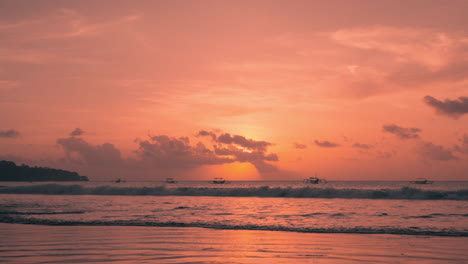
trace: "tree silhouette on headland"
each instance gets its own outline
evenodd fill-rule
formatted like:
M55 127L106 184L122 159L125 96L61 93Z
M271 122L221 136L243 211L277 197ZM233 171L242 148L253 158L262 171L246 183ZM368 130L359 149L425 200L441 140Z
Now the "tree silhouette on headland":
M50 168L44 167L30 167L24 164L17 166L14 162L4 160L0 162L0 181L87 181L89 180L87 176L81 176L77 173L64 170Z

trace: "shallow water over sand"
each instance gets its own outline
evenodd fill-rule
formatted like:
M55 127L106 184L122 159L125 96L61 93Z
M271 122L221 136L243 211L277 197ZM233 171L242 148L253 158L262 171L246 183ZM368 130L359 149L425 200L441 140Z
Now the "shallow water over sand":
M274 231L228 230L216 230L195 228L80 226L49 226L6 224L0 224L0 262L29 264L42 263L113 263L117 264L144 263L314 263L318 264L397 263L424 263L429 264L464 263L468 257L466 250L468 238L413 236L389 235L323 234L308 234Z

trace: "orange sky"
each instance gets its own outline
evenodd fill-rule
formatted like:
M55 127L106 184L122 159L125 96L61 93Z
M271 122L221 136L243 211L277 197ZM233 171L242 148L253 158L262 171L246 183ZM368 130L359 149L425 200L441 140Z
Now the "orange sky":
M75 170L97 181L124 177L129 180L159 180L168 176L200 180L223 177L233 180L281 180L300 179L317 174L330 180L410 180L420 176L438 180L468 180L468 5L468 1L127 1L2 1L0 8L0 158L29 164Z

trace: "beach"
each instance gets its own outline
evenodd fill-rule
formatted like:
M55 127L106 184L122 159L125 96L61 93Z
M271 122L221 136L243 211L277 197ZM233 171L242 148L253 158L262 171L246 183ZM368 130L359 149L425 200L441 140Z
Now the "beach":
M322 234L273 231L239 230L217 230L201 228L95 226L53 226L10 224L0 224L0 262L5 263L135 263L318 263L328 264L340 263L467 263L468 255L466 248L468 237L444 237L368 234Z
M61 0L24 1L0 0L0 264L104 264L167 263L200 264L228 263L409 264L468 264L468 4L468 0L353 0L184 1L158 0Z
M35 184L10 183L0 189L0 263L215 263L423 263L467 263L468 255L466 248L468 244L466 182L455 183L441 182L426 187L414 188L399 182L334 182L314 187L305 186L292 182L246 182L217 186L200 182L190 182L167 186L152 182L136 182L116 184L90 182L70 185L53 183Z

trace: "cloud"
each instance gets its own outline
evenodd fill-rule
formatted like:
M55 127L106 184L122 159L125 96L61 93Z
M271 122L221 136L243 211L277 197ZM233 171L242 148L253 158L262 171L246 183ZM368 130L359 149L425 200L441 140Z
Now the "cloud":
M100 167L107 166L112 167L121 165L123 160L122 160L120 151L114 145L109 143L105 143L101 145L94 146L80 138L72 137L67 138L63 138L57 139L56 143L62 147L66 155L67 160L73 163L84 164L88 166L95 167Z
M277 161L279 160L277 155L273 153L267 154L261 151L253 151L251 152L239 149L231 145L225 148L215 147L215 154L223 156L233 156L236 161L243 162L248 162L255 166L258 172L263 173L269 173L273 172L278 171L277 167L266 162Z
M433 71L438 70L452 63L453 61L458 59L457 54L466 54L467 40L465 34L442 32L424 28L412 28L381 26L348 28L335 31L331 34L331 38L337 42L343 45L363 50L375 51L393 55L396 62L403 63L412 63L421 65Z
M452 118L457 119L468 112L468 97L460 97L456 100L445 99L443 102L431 96L425 96L423 100L426 104L435 109L437 113L442 115L446 115Z
M17 130L11 129L9 130L0 130L0 138L17 138L21 136L21 135Z
M213 151L208 149L201 143L191 146L190 141L187 137L175 138L163 135L158 136L151 136L146 140L138 141L138 149L135 150L136 158L125 158L121 156L121 151L111 143L105 143L96 145L86 142L83 138L75 137L61 138L57 140L57 144L62 147L65 153L65 158L61 160L61 166L88 173L93 176L112 178L122 177L149 178L160 178L169 175L178 176L182 173L188 172L192 169L205 165L211 165L227 163L231 163L235 161L229 158L216 156Z
M123 27L132 27L142 16L138 14L122 14L97 20L85 12L69 8L49 8L47 12L36 18L18 16L16 19L8 19L0 21L0 38L5 41L0 42L0 61L11 63L38 64L43 65L56 64L93 65L102 59L101 56L96 56L94 52L85 52L81 49L88 47L83 41L91 43L98 51L101 44L100 40L104 35L106 39L113 39L116 34L127 34L128 40L134 34L123 30ZM57 49L56 47L64 44L67 43L67 49ZM126 45L122 41L118 46Z
M84 134L84 131L82 129L78 128L74 129L70 134L70 136L79 136Z
M388 125L384 125L383 128L384 132L387 132L395 135L401 139L405 140L406 139L416 139L421 137L417 134L422 131L421 129L417 128L406 128L398 126L394 124L390 124Z
M354 143L352 147L356 148L365 149L370 149L375 147L372 145L358 143Z
M458 160L458 157L454 156L451 150L439 145L436 145L430 142L423 142L416 150L418 154L422 157L426 159L442 161L457 160Z
M361 98L386 93L393 93L401 90L422 89L435 84L441 87L451 88L458 83L468 80L468 63L466 59L468 55L468 36L462 31L443 31L435 29L416 27L402 27L371 25L372 26L344 28L328 33L329 39L342 47L344 53L354 57L356 63L351 63L337 75L345 85L341 89L341 94L353 97Z
M213 141L216 141L217 137L215 133L209 131L201 130L197 133L196 137L197 136L209 136L211 137Z
M58 139L56 143L62 147L66 155L65 161L76 166L86 166L101 173L105 172L109 174L108 170L113 170L118 173L127 172L135 173L143 171L161 174L179 171L185 171L207 165L218 165L239 162L247 162L253 164L259 173L268 173L278 171L277 167L269 163L279 161L278 156L274 153L266 153L266 149L271 143L264 141L258 141L246 138L242 136L225 133L218 137L214 132L202 130L196 136L209 136L216 145L211 149L200 142L192 145L188 137L181 137L177 138L164 135L151 136L147 139L138 141L138 148L132 153L136 154L136 158L121 158L121 152L113 144L107 143L100 145L93 145L80 138L72 136Z
M384 159L388 159L394 156L395 154L396 153L385 152L378 151L376 156L378 157L376 158Z
M169 169L189 169L205 165L211 165L229 163L235 162L235 160L228 158L218 156L211 150L201 143L191 146L188 138L184 137L180 138L175 138L164 135L151 136L150 139L139 142L139 148L136 152L137 154L145 163L158 168Z
M468 61L458 61L459 58L450 62L450 63L435 71L416 63L408 63L400 65L396 70L387 75L386 80L406 88L411 87L426 87L436 82L439 85L451 86L457 83L468 80L468 76L466 73L468 69ZM455 57L463 57L463 55L459 56L452 56ZM468 50L468 46L464 49Z
M454 149L456 151L461 153L468 154L468 135L466 134L465 133L461 139L460 138L461 145L456 145Z
M316 145L320 147L331 148L338 147L341 145L339 144L328 141L324 140L325 141L320 141L316 140L314 141L315 145Z
M265 151L268 147L273 145L272 143L265 141L259 141L251 139L248 139L243 136L239 135L232 135L228 133L223 133L218 136L213 132L204 130L200 130L197 134L197 136L210 136L213 141L219 143L231 145L230 144L238 145L238 146L252 150Z
M245 137L238 135L232 135L232 137L229 133L225 133L218 136L218 137L216 141L220 143L227 144L235 144L245 148L252 149L252 150L265 151L267 147L271 146L273 144L272 143L264 141L258 141L250 139L246 139Z
M214 147L215 154L221 156L230 156L233 161L252 163L259 173L266 173L277 172L279 168L267 162L275 162L279 160L277 154L273 153L266 153L268 147L273 145L272 143L265 141L259 141L245 138L244 136L236 135L232 135L228 133L221 133L218 137L214 132L201 130L197 135L204 136L210 136L213 142L218 143Z
M124 25L132 23L140 19L142 17L137 14L132 14L122 15L115 18L97 22L93 22L91 19L80 12L76 9L68 8L57 8L42 18L38 19L27 19L10 24L0 23L0 29L4 32L16 32L16 38L21 41L22 40L51 40L73 38L89 36L93 36L104 33L112 29L121 27Z
M293 143L294 148L299 149L306 149L307 147L307 145L306 144L296 143L297 142Z

